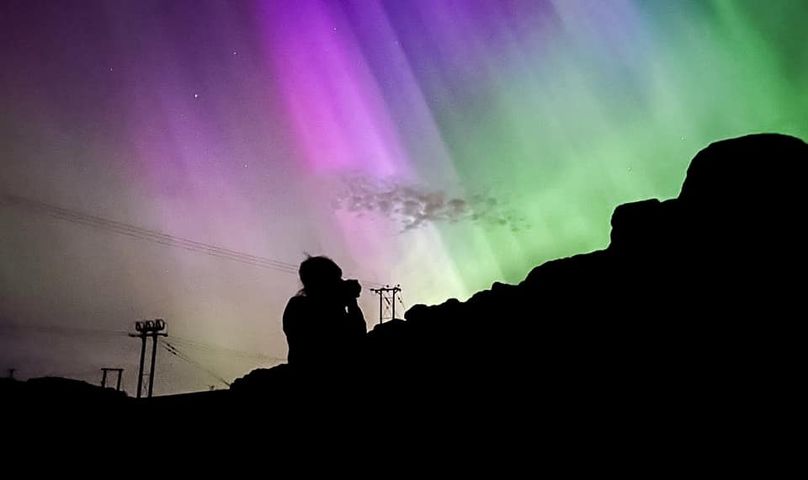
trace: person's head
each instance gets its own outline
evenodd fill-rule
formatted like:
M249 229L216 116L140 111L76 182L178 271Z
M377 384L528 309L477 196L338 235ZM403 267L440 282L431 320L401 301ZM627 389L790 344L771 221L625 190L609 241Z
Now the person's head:
M303 292L307 295L321 296L327 294L335 292L339 289L342 275L342 270L334 261L327 257L323 256L310 256L300 264L299 271L299 276L303 286Z

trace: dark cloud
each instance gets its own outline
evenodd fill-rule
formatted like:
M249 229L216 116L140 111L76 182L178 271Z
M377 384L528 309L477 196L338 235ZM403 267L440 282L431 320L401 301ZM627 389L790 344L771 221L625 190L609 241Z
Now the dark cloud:
M463 221L470 221L501 226L517 232L528 227L524 218L518 214L506 203L490 195L476 194L467 197L455 196L439 190L432 190L421 186L377 179L361 176L344 177L344 187L338 196L334 206L338 209L345 210L361 215L365 213L376 213L384 216L401 225L403 231L420 227L429 222L437 223L441 222L452 223Z

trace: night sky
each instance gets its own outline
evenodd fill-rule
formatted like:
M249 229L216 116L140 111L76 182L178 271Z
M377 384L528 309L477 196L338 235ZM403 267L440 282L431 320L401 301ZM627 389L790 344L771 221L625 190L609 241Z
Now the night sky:
M606 247L611 213L618 204L651 197L668 198L677 195L690 158L710 141L760 131L774 131L808 138L808 3L802 0L624 1L409 0L405 1L0 0L0 369L16 368L19 379L57 374L98 382L101 367L124 367L126 391L134 393L139 344L125 335L136 320L162 317L169 323L169 341L184 358L160 350L155 388L158 395L218 387L258 366L269 367L285 360L286 346L279 320L287 299L300 288L294 269L307 253L329 255L366 286L401 283L404 296L396 308L466 297L496 281L519 282L532 267L546 260ZM378 300L365 290L361 300L370 328L378 320Z

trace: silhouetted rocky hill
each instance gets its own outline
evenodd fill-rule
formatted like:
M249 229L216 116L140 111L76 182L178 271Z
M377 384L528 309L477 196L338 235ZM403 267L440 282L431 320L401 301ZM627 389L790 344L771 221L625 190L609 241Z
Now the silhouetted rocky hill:
M765 415L776 417L789 410L774 406L789 404L795 378L800 378L802 287L806 261L803 230L806 202L803 192L808 164L808 145L796 138L773 134L760 134L717 142L702 150L692 161L679 197L665 201L647 200L619 206L612 216L611 242L608 249L548 262L533 269L520 285L495 284L464 302L453 299L436 306L415 305L405 315L406 320L380 324L368 336L365 371L346 370L339 396L375 398L406 418L464 418L471 411L475 422L542 424L544 428L631 431L647 428L673 435L709 425L726 431L747 428ZM286 366L269 371L257 371L234 383L235 398L300 391ZM335 391L326 388L315 396L320 403Z
M611 242L607 249L548 262L533 269L519 285L495 284L464 302L453 299L436 306L413 306L402 319L379 325L368 334L362 367L345 365L321 375L299 375L287 365L253 372L235 382L227 394L143 401L138 408L189 415L236 414L257 422L271 418L288 426L337 417L401 428L442 426L453 431L504 431L512 428L551 439L557 445L583 441L646 451L658 444L669 450L687 441L694 448L722 448L779 436L775 428L793 421L802 366L803 277L806 264L803 229L808 145L796 138L774 134L760 134L717 142L700 151L691 163L680 195L667 201L646 200L619 206L612 216Z

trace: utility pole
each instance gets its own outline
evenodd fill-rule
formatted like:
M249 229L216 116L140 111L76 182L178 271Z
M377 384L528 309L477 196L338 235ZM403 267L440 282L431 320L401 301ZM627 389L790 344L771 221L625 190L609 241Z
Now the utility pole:
M137 398L141 398L142 394L142 385L144 373L144 368L146 344L146 339L151 336L152 342L152 352L149 379L148 397L152 397L158 337L168 335L164 332L166 325L163 319L140 321L135 322L135 329L137 333L128 335L131 337L136 337L141 339L141 350L137 389Z
M396 295L401 291L400 284L393 287L385 284L385 287L374 289L370 289L371 291L379 296L379 324L383 323L384 318L383 313L383 306L385 300L392 306L391 318L395 320L395 305ZM389 293L390 298L386 297Z
M108 372L114 372L117 374L116 391L120 391L121 385L123 368L102 368L102 379L101 384L102 388L106 388L106 384Z

